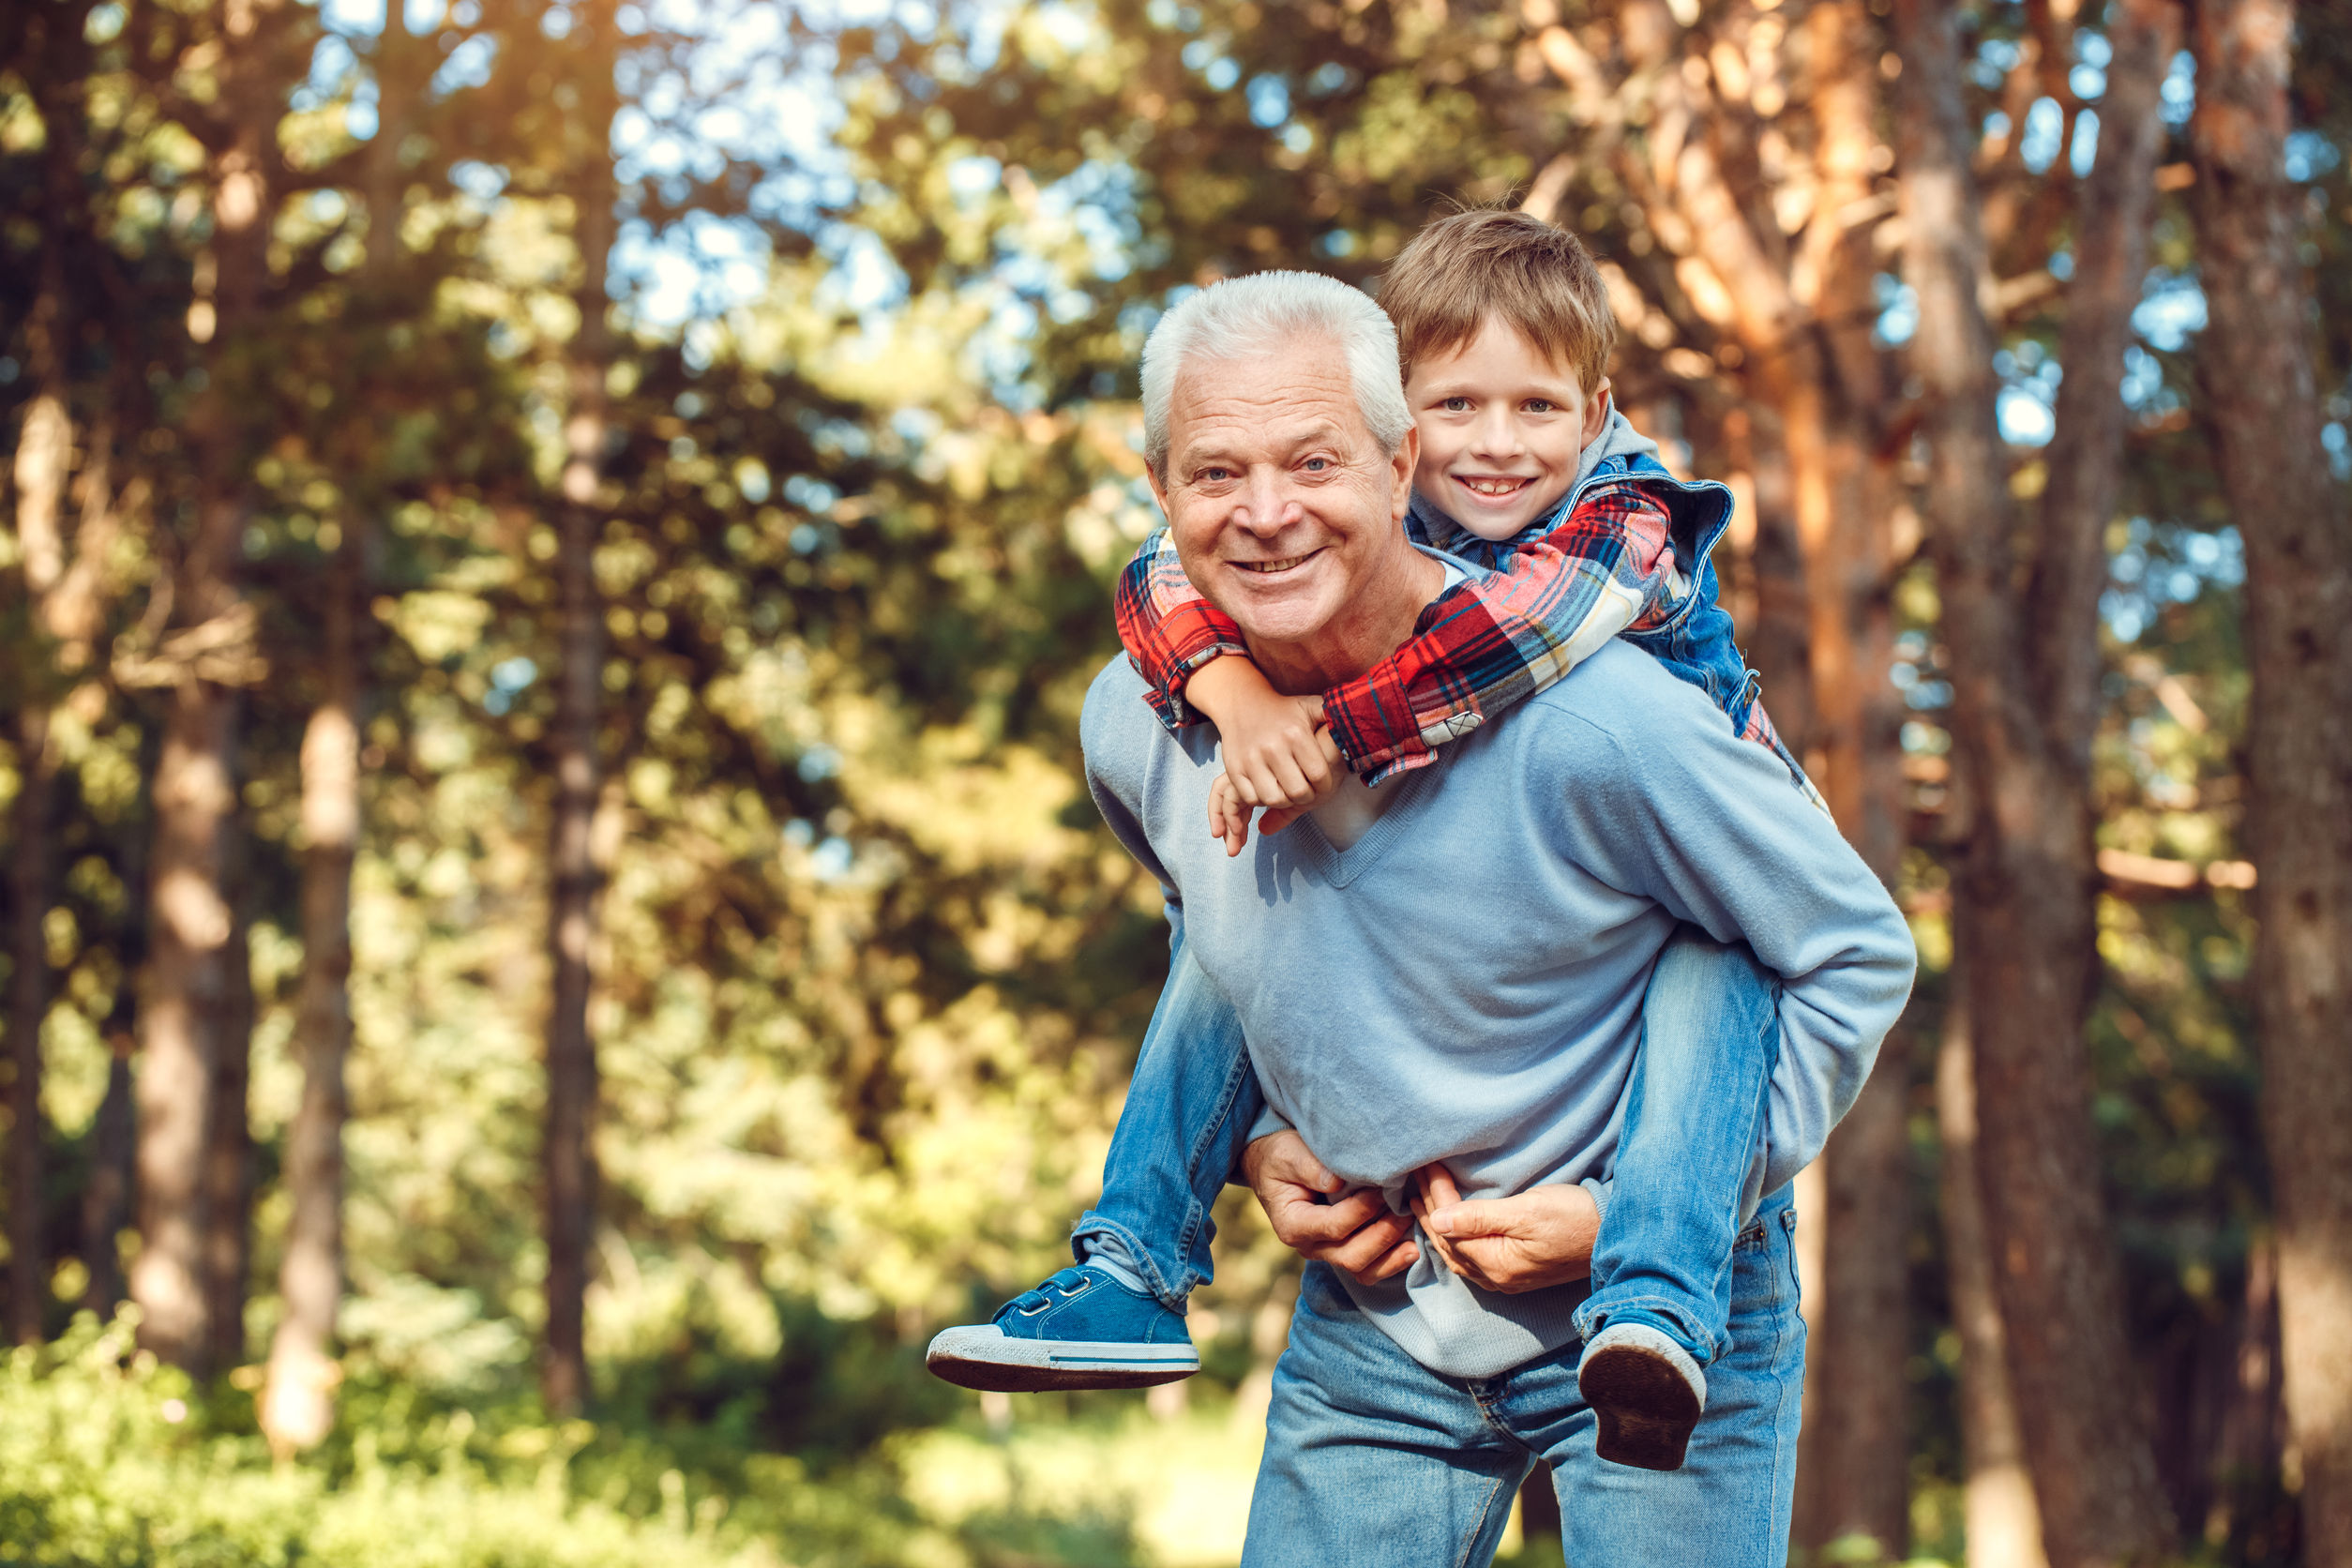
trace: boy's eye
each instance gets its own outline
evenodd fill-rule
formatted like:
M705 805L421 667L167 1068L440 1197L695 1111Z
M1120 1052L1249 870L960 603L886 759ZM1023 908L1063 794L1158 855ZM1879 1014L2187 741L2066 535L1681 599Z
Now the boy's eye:
M1556 405L1551 400L1538 398L1528 400L1525 406L1527 412L1537 414L1546 414L1555 411Z
M1455 396L1444 399L1440 406L1444 411L1456 413L1469 412L1470 408L1470 400L1464 397Z

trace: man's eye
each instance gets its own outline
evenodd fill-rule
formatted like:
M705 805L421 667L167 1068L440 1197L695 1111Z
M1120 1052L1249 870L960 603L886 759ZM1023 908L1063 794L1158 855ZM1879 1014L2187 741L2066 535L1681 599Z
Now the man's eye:
M1223 483L1231 477L1231 470L1220 467L1212 467L1201 471L1199 477L1203 483Z
M1303 466L1307 472L1319 474L1327 470L1330 465L1329 460L1320 456L1308 459Z

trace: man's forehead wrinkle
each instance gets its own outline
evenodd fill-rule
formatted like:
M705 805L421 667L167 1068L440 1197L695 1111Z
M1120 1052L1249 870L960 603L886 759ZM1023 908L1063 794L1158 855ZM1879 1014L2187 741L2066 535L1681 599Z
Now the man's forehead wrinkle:
M1205 400L1208 406L1181 408L1171 449L1194 461L1208 456L1237 456L1245 451L1290 451L1316 444L1352 445L1350 421L1341 416L1352 411L1352 401L1297 394L1263 400L1218 395Z

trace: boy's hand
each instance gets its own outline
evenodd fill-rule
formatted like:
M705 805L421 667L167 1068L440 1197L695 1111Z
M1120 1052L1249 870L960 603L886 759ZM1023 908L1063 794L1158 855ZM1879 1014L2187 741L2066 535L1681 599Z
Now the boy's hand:
M1598 1205L1582 1186L1571 1184L1538 1186L1508 1199L1463 1200L1453 1176L1440 1165L1415 1171L1412 1207L1434 1251L1450 1271L1482 1288L1502 1293L1515 1293L1587 1278L1599 1227Z
M1335 790L1344 776L1344 761L1323 722L1319 697L1289 697L1274 691L1248 659L1229 656L1212 660L1188 679L1186 698L1219 728L1226 771L1211 797L1211 833L1227 840L1229 854L1238 854L1247 838L1250 817L1256 808L1268 811L1259 831L1277 832Z
M1254 1141L1243 1152L1243 1172L1259 1200L1278 1239L1311 1259L1325 1261L1369 1285L1410 1268L1419 1256L1407 1217L1392 1214L1379 1190L1368 1188L1347 1190L1346 1184L1317 1160L1296 1131L1283 1130Z

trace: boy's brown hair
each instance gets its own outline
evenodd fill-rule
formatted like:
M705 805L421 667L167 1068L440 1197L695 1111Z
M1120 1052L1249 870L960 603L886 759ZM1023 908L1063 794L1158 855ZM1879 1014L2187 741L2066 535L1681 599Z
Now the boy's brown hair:
M1397 327L1402 373L1409 379L1416 363L1457 349L1473 339L1489 316L1508 324L1539 351L1573 370L1589 395L1606 373L1615 339L1615 324L1605 284L1589 250L1576 235L1523 211L1472 208L1434 220L1418 232L1380 283L1377 298Z

